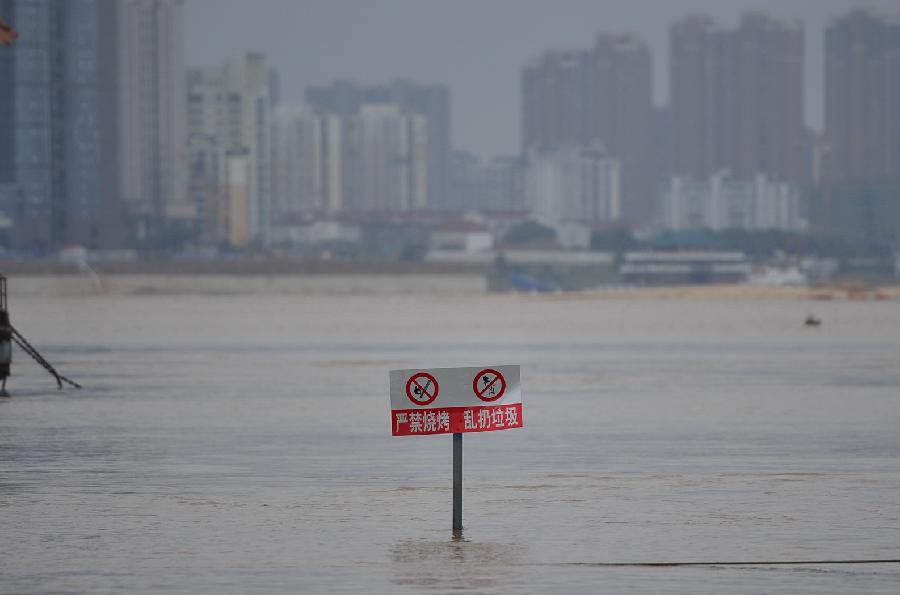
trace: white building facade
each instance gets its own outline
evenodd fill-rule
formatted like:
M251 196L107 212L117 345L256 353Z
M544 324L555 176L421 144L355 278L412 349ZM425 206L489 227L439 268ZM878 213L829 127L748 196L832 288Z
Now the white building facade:
M364 210L383 211L406 211L426 208L428 192L427 168L428 164L426 119L422 115L402 110L397 104L366 104L359 108L359 153L361 157L361 205Z
M797 231L805 229L806 224L801 215L801 203L798 191L788 184L771 182L762 174L748 181L736 180L726 172L720 172L704 182L682 177L673 177L661 194L660 214L662 228L674 230L681 230L705 228L717 231L732 228L736 229Z
M342 209L341 182L341 122L338 116L331 114L320 114L308 105L280 105L272 114L271 136L272 142L272 199L274 216L276 221L284 216L305 213L333 213Z
M567 221L614 223L621 218L620 170L618 161L607 156L603 149L566 146L552 150L537 152L529 155L526 167L524 187L526 207L534 218L549 225L555 225Z

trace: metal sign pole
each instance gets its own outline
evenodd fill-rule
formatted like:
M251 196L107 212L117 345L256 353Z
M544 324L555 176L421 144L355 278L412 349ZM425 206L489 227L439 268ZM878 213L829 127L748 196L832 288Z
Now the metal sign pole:
M453 500L452 523L452 529L455 535L461 533L463 527L462 520L462 455L463 433L454 433L452 439L453 461Z

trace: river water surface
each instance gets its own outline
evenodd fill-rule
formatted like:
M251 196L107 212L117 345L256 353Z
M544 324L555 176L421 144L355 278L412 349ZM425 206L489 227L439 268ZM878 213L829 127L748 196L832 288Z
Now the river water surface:
M86 385L84 390L57 392L50 378L17 351L9 399L0 399L0 593L161 593L622 593L897 593L900 589L898 564L773 566L607 567L612 562L718 562L900 558L900 302L631 301L478 295L445 297L424 295L12 297L12 322L63 372ZM525 428L465 436L465 531L461 540L450 536L451 449L449 436L391 438L387 370L404 367L521 364ZM811 311L824 320L821 328L805 328L801 322Z

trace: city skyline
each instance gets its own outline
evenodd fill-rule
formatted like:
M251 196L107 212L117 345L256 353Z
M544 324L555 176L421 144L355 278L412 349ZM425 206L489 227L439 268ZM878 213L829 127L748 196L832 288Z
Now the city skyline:
M453 136L454 122L469 116L452 114L452 84L420 78L334 79L330 83L306 85L300 98L284 92L292 80L261 50L224 54L204 64L191 63L181 43L194 35L184 23L185 0L85 0L63 4L47 0L2 0L0 7L28 35L0 61L0 74L13 83L0 93L4 116L15 130L0 150L0 206L12 246L44 250L72 244L164 249L189 244L240 249L273 247L273 237L290 238L299 222L352 213L375 218L425 211L456 216L468 208L499 216L510 211L556 229L575 224L585 230L614 224L643 232L665 227L660 202L675 176L702 187L724 172L740 183L762 176L803 196L803 208L789 208L785 217L738 215L747 200L765 200L760 185L730 206L735 216L687 217L699 221L731 221L740 226L815 227L831 232L833 206L849 205L855 228L875 231L863 205L875 200L890 210L876 185L897 180L900 122L894 100L900 93L900 18L886 18L871 10L852 8L831 20L818 41L826 48L828 126L824 134L809 130L805 122L804 86L808 40L801 20L749 11L734 25L694 12L667 23L668 59L663 62L641 35L602 30L589 43L520 56L517 96L505 106L518 117L522 143L508 154L479 159ZM654 71L669 73L668 105L654 106Z
M519 79L521 69L548 49L568 50L591 46L599 33L634 33L646 40L654 60L654 105L668 103L668 26L690 13L706 13L721 27L734 28L746 12L760 11L779 19L800 18L804 25L806 59L804 121L818 133L824 130L824 26L858 6L899 13L892 1L796 0L787 3L770 0L741 0L725 3L715 0L644 1L640 2L571 0L552 4L535 0L442 2L395 0L374 3L271 0L254 8L251 16L242 0L191 0L185 4L187 65L202 64L246 50L263 51L282 76L282 101L294 103L303 99L305 87L330 84L339 78L369 85L405 77L423 84L448 84L451 89L454 148L469 150L482 158L517 153L520 146ZM240 31L240 35L223 35L224 31Z

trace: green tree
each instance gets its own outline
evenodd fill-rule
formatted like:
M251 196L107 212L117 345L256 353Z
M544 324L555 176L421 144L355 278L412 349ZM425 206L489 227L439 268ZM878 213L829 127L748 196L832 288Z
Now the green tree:
M851 243L866 245L870 247L882 246L896 246L900 240L900 182L895 181L839 183L832 186L830 190L824 186L809 192L808 200L810 221L815 230L838 236Z
M555 229L532 220L527 220L510 228L504 236L503 241L507 244L526 244L552 242L556 241L557 236Z
M609 229L594 231L591 235L591 249L597 251L602 251L613 252L617 254L636 248L639 244L630 230L624 227L617 227Z

